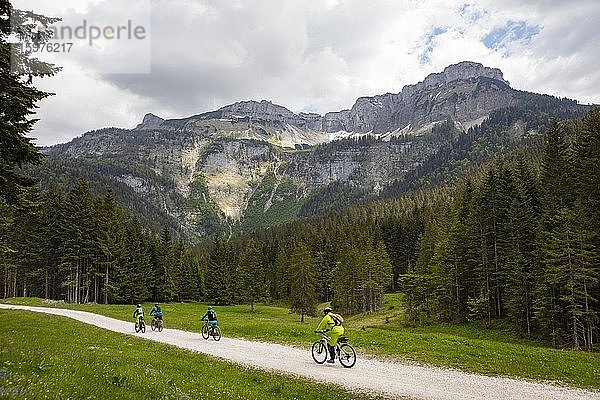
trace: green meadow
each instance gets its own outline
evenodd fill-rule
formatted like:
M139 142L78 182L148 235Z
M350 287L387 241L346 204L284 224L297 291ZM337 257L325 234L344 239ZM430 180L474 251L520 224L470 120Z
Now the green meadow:
M111 332L62 317L21 311L0 310L2 329L0 336L0 398L8 399L211 399L314 399L326 397L334 400L366 398L338 388L241 367L200 354L126 335Z
M569 386L596 389L600 389L600 353L578 352L551 348L546 342L529 340L519 336L499 321L493 321L490 328L481 323L472 323L460 325L435 325L423 327L408 327L403 324L402 301L399 295L387 295L385 311L371 314L347 316L345 322L346 332L361 357L374 357L398 359L424 364L448 367L493 376L506 376L543 381L550 381ZM318 338L313 332L319 321L320 317L307 317L302 324L298 315L290 313L287 307L270 305L257 305L253 314L247 305L215 307L224 336L282 343L309 348L310 343ZM198 303L171 303L162 305L166 327L198 332L201 328L200 316L206 311L206 305ZM60 303L45 303L39 299L11 299L7 302L39 306L53 306L87 311L133 322L131 317L134 307L125 305L79 305ZM143 304L146 314L151 309L152 303Z

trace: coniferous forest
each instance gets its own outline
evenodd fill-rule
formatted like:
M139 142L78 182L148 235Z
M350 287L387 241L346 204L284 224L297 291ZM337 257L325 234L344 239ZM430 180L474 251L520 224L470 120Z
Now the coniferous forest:
M74 302L128 303L148 300L163 301L204 300L216 304L282 302L302 316L313 314L317 303L329 300L342 313L374 312L382 308L385 292L400 292L405 295L406 317L410 323L458 322L504 318L528 336L544 337L556 346L592 350L600 334L600 110L594 110L582 119L551 124L539 146L535 143L467 174L459 184L424 190L331 214L227 238L217 236L209 243L189 248L167 228L158 233L147 230L135 216L127 215L110 190L100 197L91 196L86 179L81 177L65 194L52 185L43 192L31 186L19 204L1 203L1 296L34 296Z

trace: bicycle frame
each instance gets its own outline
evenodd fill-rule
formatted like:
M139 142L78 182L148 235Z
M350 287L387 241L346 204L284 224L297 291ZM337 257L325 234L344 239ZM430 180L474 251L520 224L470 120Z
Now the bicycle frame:
M321 336L322 334L321 342L323 342L327 349L328 343L331 338L324 333L325 332L320 332ZM340 346L339 342L336 342L335 351L336 349L336 358L339 358L340 350Z

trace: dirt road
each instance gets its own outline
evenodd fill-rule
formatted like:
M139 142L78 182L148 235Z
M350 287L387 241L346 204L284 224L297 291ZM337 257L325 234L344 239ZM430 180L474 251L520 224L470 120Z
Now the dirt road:
M348 370L337 364L318 365L312 360L309 350L288 346L223 337L219 342L203 340L200 334L172 329L166 329L159 333L149 330L144 334L136 334L132 323L81 311L0 304L0 308L26 310L63 316L113 331L163 343L225 359L237 363L269 371L273 371L339 385L351 390L383 395L387 397L398 398L437 400L482 400L509 400L545 399L600 400L600 393L505 378L490 377L466 373L453 370L405 364L400 362L385 362L359 357L355 366Z

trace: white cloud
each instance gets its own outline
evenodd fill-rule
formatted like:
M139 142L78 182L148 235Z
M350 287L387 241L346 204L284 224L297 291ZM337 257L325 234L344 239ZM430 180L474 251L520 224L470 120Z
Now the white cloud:
M221 2L184 0L152 0L152 74L99 74L92 59L70 59L72 65L57 77L43 83L43 87L58 94L40 104L41 121L33 134L44 145L65 141L88 130L108 126L132 127L148 111L166 117L182 117L214 109L235 101L267 99L296 111L310 110L322 113L351 107L357 97L401 90L402 86L423 80L428 73L437 72L452 63L469 60L500 68L514 88L575 98L581 101L600 103L600 74L596 68L600 54L600 4L596 0L572 2L541 0L537 2L476 0L470 2L437 0L403 1L324 0L304 3L292 0L266 0ZM501 48L489 49L481 40L492 31L506 26L527 31L527 27L539 27L539 31L523 40L514 32L506 36ZM96 0L76 11L95 10L101 12L103 0ZM43 2L77 5L86 2ZM113 7L110 12L117 16L121 10Z
M44 145L66 142L87 131L109 126L126 127L134 127L137 123L138 116L143 113L150 106L150 102L131 92L120 89L101 79L96 75L74 63L68 63L63 66L63 72L57 76L40 80L36 86L49 92L56 92L60 86L60 94L46 98L40 102L38 111L35 117L40 119L32 136L37 138L37 144ZM66 74L70 79L65 79Z

